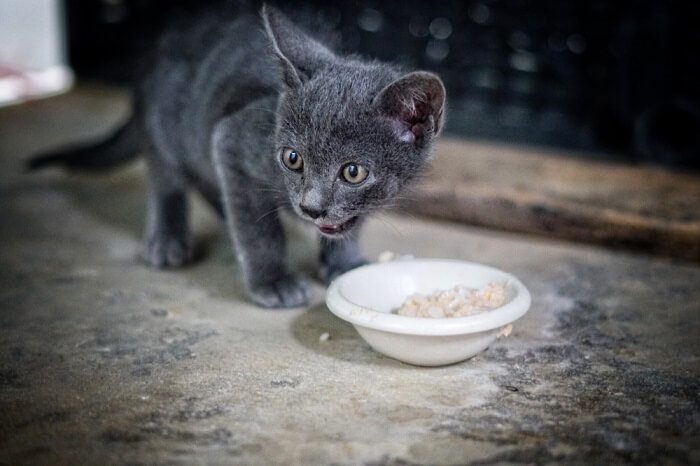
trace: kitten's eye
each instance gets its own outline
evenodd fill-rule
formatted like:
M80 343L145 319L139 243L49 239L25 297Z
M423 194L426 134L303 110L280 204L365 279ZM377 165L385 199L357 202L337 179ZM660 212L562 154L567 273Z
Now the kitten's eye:
M368 174L368 170L362 166L352 163L345 165L342 171L342 177L348 182L354 184L359 184L367 178Z
M303 160L301 156L298 152L294 150L289 148L284 148L282 154L282 160L286 167L294 171L300 171L303 166Z

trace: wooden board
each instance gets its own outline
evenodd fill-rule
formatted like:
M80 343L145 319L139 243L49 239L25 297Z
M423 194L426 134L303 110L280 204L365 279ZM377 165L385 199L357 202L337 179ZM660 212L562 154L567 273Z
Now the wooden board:
M662 168L633 166L573 157L569 154L557 154L508 146L443 139L437 146L432 170L419 186L406 207L410 211L429 216L518 232L542 234L567 239L640 249L654 253L700 261L700 178L698 174L673 172Z

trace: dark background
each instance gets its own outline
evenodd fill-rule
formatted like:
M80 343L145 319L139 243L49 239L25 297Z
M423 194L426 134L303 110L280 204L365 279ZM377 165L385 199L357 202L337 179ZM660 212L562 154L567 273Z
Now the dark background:
M449 99L447 133L516 144L525 143L585 150L588 156L698 170L700 166L700 116L698 83L700 79L700 1L613 1L591 0L559 1L435 1L392 0L368 2L338 1L277 2L285 11L303 11L316 22L340 30L340 50L383 59L438 72L447 84ZM152 0L66 0L70 61L79 77L125 83L133 79L139 62L154 41L158 31L176 11L189 11L207 2ZM258 10L259 2L215 3L224 15L238 9Z

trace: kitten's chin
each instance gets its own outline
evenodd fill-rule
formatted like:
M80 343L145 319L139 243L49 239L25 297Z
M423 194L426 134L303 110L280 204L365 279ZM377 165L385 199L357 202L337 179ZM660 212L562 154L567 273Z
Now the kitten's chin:
M357 222L358 217L351 217L351 218L341 223L337 224L331 224L320 222L321 221L314 222L317 227L322 234L327 237L333 238L337 238L341 237L352 229Z

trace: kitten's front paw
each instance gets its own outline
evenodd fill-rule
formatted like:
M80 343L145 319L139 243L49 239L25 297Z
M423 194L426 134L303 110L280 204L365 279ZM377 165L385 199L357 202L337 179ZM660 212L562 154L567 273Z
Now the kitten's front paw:
M193 248L190 240L178 236L165 233L157 233L151 235L148 239L146 246L145 259L150 265L158 268L179 267L191 261L193 257Z
M249 294L252 301L260 306L270 308L288 308L301 307L307 305L311 298L311 292L309 286L304 280L292 275L287 275L272 283L252 285L249 288Z

